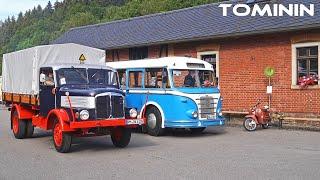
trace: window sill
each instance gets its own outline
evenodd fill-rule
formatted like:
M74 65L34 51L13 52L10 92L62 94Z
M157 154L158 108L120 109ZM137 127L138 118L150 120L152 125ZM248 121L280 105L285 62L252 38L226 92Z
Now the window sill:
M306 88L302 88L298 85L291 85L291 89L296 90L307 90L320 89L320 85L317 85L309 86Z

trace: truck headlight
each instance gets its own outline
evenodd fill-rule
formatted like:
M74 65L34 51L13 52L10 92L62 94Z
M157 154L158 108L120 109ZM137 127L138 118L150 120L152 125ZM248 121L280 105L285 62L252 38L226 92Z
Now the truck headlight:
M89 114L88 110L84 110L80 111L80 119L83 120L88 120L89 118Z
M198 116L198 112L197 111L193 111L192 114L193 118L197 118Z
M129 114L131 118L136 118L138 113L137 114L137 110L133 108L129 110Z

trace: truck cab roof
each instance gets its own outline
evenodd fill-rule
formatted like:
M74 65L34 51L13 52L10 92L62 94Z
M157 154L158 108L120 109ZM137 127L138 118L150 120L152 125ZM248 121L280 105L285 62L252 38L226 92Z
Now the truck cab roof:
M39 68L51 67L53 70L57 70L63 68L87 68L98 69L102 69L111 70L115 72L115 69L112 68L108 66L97 65L87 64L83 64L67 63L60 63L56 64L51 64L43 65Z

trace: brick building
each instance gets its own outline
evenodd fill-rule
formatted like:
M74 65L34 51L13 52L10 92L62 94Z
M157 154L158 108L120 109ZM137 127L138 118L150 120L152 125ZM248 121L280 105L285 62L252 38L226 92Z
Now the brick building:
M284 5L291 3L315 4L315 16L293 17L286 15L279 17L250 17L222 16L222 9L217 6L220 4L211 4L164 13L157 14L72 29L52 43L77 43L106 50L106 61L117 61L170 56L188 56L203 59L213 64L218 78L224 100L224 111L246 111L260 97L267 103L266 87L269 81L264 74L264 68L269 67L275 68L275 74L272 80L273 90L271 107L294 116L320 118L320 83L301 89L298 83L299 77L319 74L320 70L320 2L316 0L275 0L268 3L280 3Z

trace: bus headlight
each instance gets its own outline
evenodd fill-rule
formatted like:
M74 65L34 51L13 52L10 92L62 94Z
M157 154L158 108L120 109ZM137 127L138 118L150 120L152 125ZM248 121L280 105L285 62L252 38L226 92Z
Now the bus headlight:
M129 114L131 118L136 118L138 113L136 109L133 108L129 110Z
M88 120L89 118L89 114L88 110L84 110L80 111L80 119L83 120Z
M198 116L198 112L197 111L193 111L192 114L193 118L197 118Z

